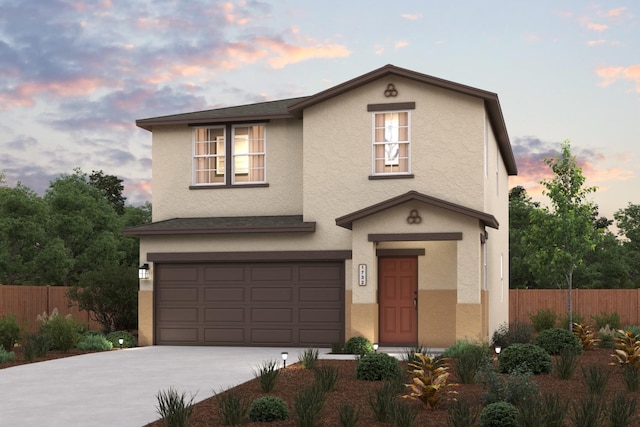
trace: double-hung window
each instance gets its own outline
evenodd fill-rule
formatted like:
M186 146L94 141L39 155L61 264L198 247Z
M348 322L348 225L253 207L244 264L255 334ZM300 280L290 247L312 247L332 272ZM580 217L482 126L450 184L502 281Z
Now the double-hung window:
M231 125L195 128L193 135L193 182L195 186L228 186L250 184L264 184L266 180L265 149L266 139L265 124L251 124L249 125Z
M373 175L405 175L410 174L410 116L408 111L393 111L389 112L377 112L373 113Z

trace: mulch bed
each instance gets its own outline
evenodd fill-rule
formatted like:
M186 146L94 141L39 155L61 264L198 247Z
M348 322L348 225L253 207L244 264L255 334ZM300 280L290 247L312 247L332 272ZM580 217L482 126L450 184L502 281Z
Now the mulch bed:
M356 361L332 360L320 360L318 364L336 366L339 371L338 390L327 393L326 399L318 426L338 426L338 408L347 403L355 407L360 413L358 426L390 426L376 421L369 403L369 397L381 383L362 381L355 378ZM608 400L620 392L637 398L640 393L628 393L624 384L620 367L609 365L613 361L611 349L600 349L586 352L578 357L578 365L572 380L560 380L555 373L535 377L542 393L557 393L569 400L571 410L572 404L587 396L582 378L581 367L588 368L593 365L600 366L609 376L604 399ZM286 427L296 425L293 404L297 394L303 388L312 384L314 380L313 372L301 368L298 363L281 371L276 388L269 395L278 396L288 403L291 419L270 424L245 422L242 426L255 426L274 425ZM191 425L193 427L216 426L221 425L216 400L214 396L195 405ZM445 399L435 410L425 409L419 401L405 400L414 406L418 413L416 425L447 426L447 400ZM463 399L480 408L484 387L480 384L452 386L454 393L449 397ZM232 389L250 401L267 394L262 392L256 378ZM148 425L148 427L161 427L163 423L159 420ZM636 415L633 425L640 425L640 416ZM568 416L564 425L571 425Z

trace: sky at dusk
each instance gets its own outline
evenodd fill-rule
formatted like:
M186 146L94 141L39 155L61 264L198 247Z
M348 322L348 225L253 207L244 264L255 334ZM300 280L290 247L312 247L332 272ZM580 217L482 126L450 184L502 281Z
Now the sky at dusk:
M151 198L151 133L135 127L135 119L310 95L387 64L391 64L498 94L520 174L510 179L510 186L523 185L532 196L540 197L540 181L549 170L542 160L552 154L568 138L590 185L599 187L594 197L602 215L612 218L614 211L640 201L640 3L636 1L611 1L545 0L528 2L471 0L450 2L422 0L393 2L373 0L174 1L128 0L0 0L0 169L11 187L19 181L42 195L51 180L78 167L88 173L96 169L123 179L128 203L138 205Z

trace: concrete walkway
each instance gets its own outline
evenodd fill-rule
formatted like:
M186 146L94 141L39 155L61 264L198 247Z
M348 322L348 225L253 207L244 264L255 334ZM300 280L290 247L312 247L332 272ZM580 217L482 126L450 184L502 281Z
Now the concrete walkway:
M281 351L289 352L288 363L297 363L299 354L305 349L296 348L181 347L155 346L96 353L7 368L0 370L0 426L36 426L59 427L80 426L84 427L119 426L141 427L159 418L156 409L158 392L172 387L180 392L186 392L187 396L195 395L194 401L201 401L220 391L252 379L254 370L263 362L269 360L281 360Z

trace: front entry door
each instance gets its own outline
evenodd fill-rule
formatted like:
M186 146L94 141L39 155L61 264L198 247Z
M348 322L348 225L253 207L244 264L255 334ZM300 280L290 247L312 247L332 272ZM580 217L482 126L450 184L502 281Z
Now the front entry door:
M413 345L417 343L417 258L391 257L387 258L379 258L379 341L385 345L392 344Z

